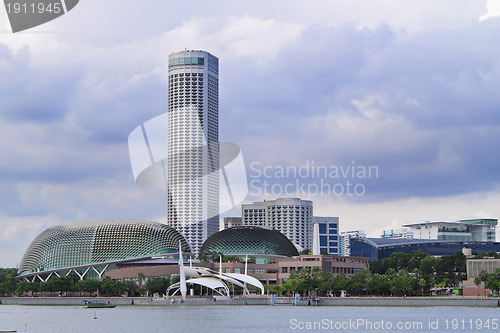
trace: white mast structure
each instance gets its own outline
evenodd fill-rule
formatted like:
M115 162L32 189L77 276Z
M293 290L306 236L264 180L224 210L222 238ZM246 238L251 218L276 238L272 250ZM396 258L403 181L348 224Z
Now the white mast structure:
M185 301L187 289L186 283L186 279L184 269L183 259L182 252L182 244L180 240L179 243L179 264L180 284L180 290L183 300L184 301Z

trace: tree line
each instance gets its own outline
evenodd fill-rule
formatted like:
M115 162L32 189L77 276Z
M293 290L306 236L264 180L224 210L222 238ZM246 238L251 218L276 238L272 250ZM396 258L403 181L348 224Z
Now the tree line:
M390 257L370 262L370 268L347 277L341 273L335 276L329 272L323 272L320 268L315 268L311 271L304 269L300 271L292 271L288 280L281 286L270 286L266 288L271 292L281 294L290 294L295 292L306 294L312 291L316 291L321 295L340 295L341 291L346 291L352 295L378 295L382 296L399 295L426 295L435 287L457 287L466 277L466 257L460 252L448 256L434 257L421 251L415 251L409 254L401 253L394 253ZM131 296L144 295L147 291L151 294L155 293L164 294L169 286L177 281L178 277L174 277L171 282L168 278L152 278L140 286L132 281L116 281L106 278L101 281L95 280L80 280L74 277L60 277L52 278L46 282L28 282L16 280L17 270L11 269L0 269L0 295L9 296L14 294L21 295L31 292L36 295L44 292L54 295L63 293L77 295L83 293L90 295L95 294L110 296L117 296L127 293ZM500 268L488 275L484 270L474 282L479 286L483 282L488 289L500 292ZM495 252L477 254L472 258L479 259L486 257L500 257ZM237 258L223 256L221 260L237 260ZM209 254L215 260L220 259L220 254ZM139 273L138 278L144 282L144 274Z
M457 287L461 281L466 279L466 257L460 252L450 255L436 258L419 250L410 254L396 253L387 258L371 261L370 268L347 277L341 273L335 276L329 272L324 272L319 268L315 268L311 271L304 269L297 271L292 271L288 280L282 286L270 286L268 290L281 294L289 294L295 292L306 294L314 290L324 296L328 294L339 295L343 290L352 295L400 296L409 295L423 295L429 292L433 287Z
M115 281L106 276L102 281L90 279L81 280L72 276L54 277L45 282L37 281L33 282L19 281L15 279L17 271L14 269L0 269L0 296L23 295L30 293L33 295L40 296L44 293L50 296L65 295L81 296L83 294L91 296L95 295L106 296L120 296L126 293L130 296L139 296L144 295L147 290L150 294L157 293L164 294L171 283L175 283L175 277L171 280L163 277L147 279L147 282L140 286L135 282L131 281ZM140 272L138 279L144 279L144 275Z

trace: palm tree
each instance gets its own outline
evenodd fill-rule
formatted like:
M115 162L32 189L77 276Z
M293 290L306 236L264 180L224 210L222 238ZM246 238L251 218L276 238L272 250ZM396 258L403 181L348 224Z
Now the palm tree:
M477 295L479 298L479 286L482 282L482 280L480 276L477 276L474 280L475 285L476 283L477 289Z
M143 285L143 281L145 277L144 273L143 272L139 272L138 275L139 280L139 284L142 286Z
M486 270L482 270L479 275L480 278L482 282L487 282L486 281L488 277L488 272L487 274ZM484 295L486 298L486 283L484 285Z

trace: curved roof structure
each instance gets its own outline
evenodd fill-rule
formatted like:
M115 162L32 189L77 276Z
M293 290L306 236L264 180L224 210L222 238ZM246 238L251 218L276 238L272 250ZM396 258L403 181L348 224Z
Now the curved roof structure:
M30 245L24 255L19 267L18 274L24 275L51 270L119 261L178 252L180 240L183 251L190 252L189 245L183 236L173 228L157 222L119 219L95 219L76 222L52 227L42 232Z
M280 256L289 257L298 255L298 251L291 241L286 238L283 234L275 230L271 230L253 226L239 226L226 229L212 235L206 240L201 248L200 252L209 253L221 253L225 255L246 255L269 256Z

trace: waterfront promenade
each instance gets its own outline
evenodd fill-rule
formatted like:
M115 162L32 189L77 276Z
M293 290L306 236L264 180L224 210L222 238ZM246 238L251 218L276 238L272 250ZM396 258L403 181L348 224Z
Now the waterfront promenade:
M323 297L315 299L302 298L299 306L373 306L382 307L386 306L393 307L421 307L444 306L471 307L500 307L500 298L468 297L452 296L448 297L438 296L433 297L347 297L343 298L337 297ZM0 299L1 305L81 305L83 300L87 297L5 297ZM190 305L271 305L271 298L263 297L259 297L235 298L231 300L215 300L210 297L198 297L188 298L181 304ZM116 305L152 306L150 305L170 305L174 306L180 304L180 299L176 298L174 304L168 299L154 299L143 297L99 297Z

